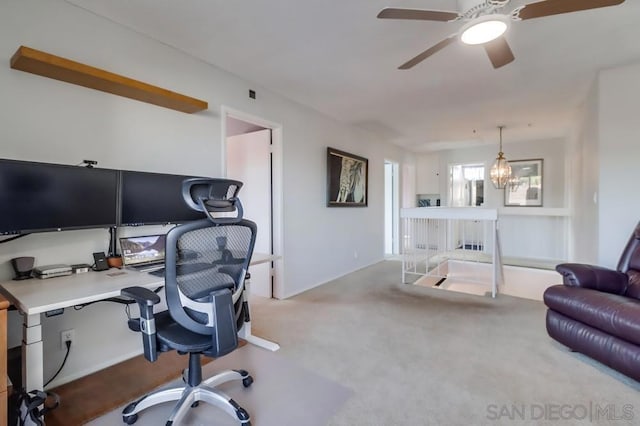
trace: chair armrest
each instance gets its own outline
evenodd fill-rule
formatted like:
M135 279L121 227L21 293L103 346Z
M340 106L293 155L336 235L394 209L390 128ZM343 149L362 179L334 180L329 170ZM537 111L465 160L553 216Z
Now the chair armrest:
M220 357L229 353L235 349L238 345L237 327L234 306L232 298L232 292L228 289L223 289L210 292L210 298L212 305L212 311L214 318L215 329L213 333L213 343L212 348L209 352L215 357Z
M572 263L564 263L556 266L556 271L563 276L563 284L568 286L586 288L614 294L624 294L628 284L628 276L621 272L593 265Z
M142 287L129 287L121 290L121 295L132 299L136 301L139 307L140 314L140 318L129 319L129 328L134 331L138 331L142 333L145 358L152 362L156 361L158 357L156 335L155 319L153 309L153 305L158 304L161 300L159 296L152 291Z
M121 295L135 300L138 304L143 305L151 306L160 303L160 298L157 294L150 290L142 287L129 287L121 290Z

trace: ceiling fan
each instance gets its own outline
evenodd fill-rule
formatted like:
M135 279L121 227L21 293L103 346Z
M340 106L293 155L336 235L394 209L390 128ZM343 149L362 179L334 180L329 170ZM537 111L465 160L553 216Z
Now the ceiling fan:
M483 46L494 68L499 68L512 62L515 58L512 51L503 35L510 25L511 21L518 21L622 4L625 0L548 0L531 3L516 8L508 14L501 13L501 9L509 4L511 0L458 0L459 9L463 12L391 8L385 8L376 16L381 19L424 20L429 21L450 22L465 21L464 25L456 32L400 66L399 69L410 69L432 55L459 39L465 44Z

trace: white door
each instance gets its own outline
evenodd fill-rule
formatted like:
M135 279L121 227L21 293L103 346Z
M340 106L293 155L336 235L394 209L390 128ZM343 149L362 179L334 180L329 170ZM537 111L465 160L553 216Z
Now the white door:
M226 163L227 177L245 183L238 194L244 209L244 217L256 223L258 229L254 253L261 253L268 254L272 253L272 206L271 167L271 129L266 129L234 136L228 137L226 147ZM251 279L251 293L258 296L272 298L271 262L250 267Z

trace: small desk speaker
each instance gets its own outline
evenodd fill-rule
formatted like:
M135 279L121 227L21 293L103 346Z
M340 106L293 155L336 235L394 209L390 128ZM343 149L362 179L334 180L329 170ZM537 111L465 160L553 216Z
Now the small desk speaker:
M11 259L11 263L13 267L15 274L14 280L22 280L30 278L32 273L35 257L18 257Z

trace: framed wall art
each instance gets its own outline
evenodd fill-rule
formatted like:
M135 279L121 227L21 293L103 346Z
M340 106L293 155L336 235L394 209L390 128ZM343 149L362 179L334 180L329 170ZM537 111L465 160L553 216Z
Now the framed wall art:
M511 168L511 177L505 188L505 206L541 207L543 204L543 159L532 159L528 160L521 160L509 161Z
M327 207L366 207L368 202L368 159L329 147L327 150Z

